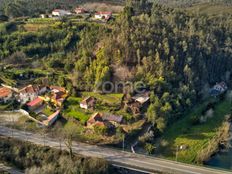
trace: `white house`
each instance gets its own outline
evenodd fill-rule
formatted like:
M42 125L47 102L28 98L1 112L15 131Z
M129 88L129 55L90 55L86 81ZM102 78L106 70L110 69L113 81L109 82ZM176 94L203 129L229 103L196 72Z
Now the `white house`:
M86 109L86 110L91 108L95 108L94 107L96 103L96 99L93 97L88 97L84 99L80 104L80 108Z
M112 12L98 12L96 13L95 14L95 19L102 19L109 20L112 16Z
M57 17L61 17L70 15L73 14L69 11L68 11L61 9L56 9L52 11L52 15Z
M217 96L224 93L224 92L228 90L228 87L225 82L220 82L222 83L218 83L214 86L212 87L214 88L210 89L210 95L215 96Z
M26 102L34 100L38 97L39 91L39 89L38 88L31 85L29 85L19 90L18 96L17 99L18 97L18 102L22 103L23 104L28 103Z
M13 93L11 89L5 87L1 87L3 88L0 88L0 103L6 103L12 100L13 96Z
M45 14L41 14L40 17L44 19L45 18L47 18L47 15Z
M149 96L149 92L145 92L145 93L136 94L136 95L132 97L133 100L139 103L143 106L144 105L148 102L149 102L150 98Z

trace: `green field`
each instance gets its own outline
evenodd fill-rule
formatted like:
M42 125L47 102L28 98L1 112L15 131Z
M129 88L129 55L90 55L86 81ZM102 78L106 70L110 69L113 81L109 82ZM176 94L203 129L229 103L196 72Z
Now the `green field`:
M0 77L0 82L3 82L4 84L11 85L15 85L16 83L16 81L8 78L1 74Z
M80 121L83 125L85 123L94 112L112 112L117 106L120 107L121 99L123 95L124 94L107 94L103 95L98 93L90 92L83 92L82 95L82 97L69 97L66 102L65 104L67 109L66 108L64 113L69 117L73 117ZM94 111L86 110L79 107L80 103L86 96L92 96L96 98L97 98L97 103L95 107ZM130 117L130 115L129 115L124 112L120 110L116 112L114 112L115 114L122 115L127 118L128 117Z
M12 103L8 104L0 104L0 111L4 111L8 109L10 107Z
M121 100L123 96L123 94L118 94L114 93L110 94L102 94L91 92L83 92L83 94L82 92L83 96L87 97L88 96L92 96L103 102L114 105L116 104L120 104Z
M81 109L79 105L82 99L77 97L69 97L66 102L65 104L67 108L64 112L68 117L72 117L77 119L78 120L83 124L85 124L87 120L88 120L92 113L92 112L84 110L85 109Z
M196 116L201 118L201 113L204 107L206 106L207 102L206 102L199 106L194 109L182 119L178 121L173 125L170 125L170 127L164 134L161 141L162 146L159 148L161 154L168 159L175 160L176 156L176 150L177 146L183 145L188 146L187 150L179 151L178 156L178 161L189 163L194 163L198 152L205 148L210 140L216 135L218 129L222 124L225 119L225 115L230 113L230 102L227 100L223 100L225 101L219 102L215 107L212 119L209 117L205 123L200 123L196 125L192 125L191 121L191 117Z
M49 116L54 113L50 108L46 107L47 108L44 108L42 112L47 116Z
M215 4L205 3L201 3L203 4L198 4L194 5L191 7L187 8L187 11L191 12L195 14L197 13L211 15L219 15L232 14L232 6L227 5L229 6L227 6L222 4Z

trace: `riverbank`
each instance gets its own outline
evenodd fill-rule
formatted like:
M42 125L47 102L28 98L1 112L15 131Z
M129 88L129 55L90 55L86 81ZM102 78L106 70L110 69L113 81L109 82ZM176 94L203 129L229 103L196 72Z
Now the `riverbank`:
M192 164L200 163L201 165L203 161L201 163L197 160L198 154L200 152L208 146L212 139L217 136L219 128L222 126L225 121L225 116L230 114L231 102L226 98L222 100L212 98L196 106L187 113L186 112L186 116L179 120L174 124L169 127L164 133L157 144L156 155L167 159L174 160L181 162Z
M228 169L228 170L232 170L232 125L231 123L230 130L230 139L229 137L230 142L230 146L228 148L220 150L218 153L211 157L211 159L204 164L207 166L219 168Z
M227 148L229 143L230 133L231 123L227 121L226 120L218 130L216 135L209 141L205 148L202 149L198 154L196 158L196 162L200 164L203 162L204 163L210 160L213 155L214 155L224 148Z

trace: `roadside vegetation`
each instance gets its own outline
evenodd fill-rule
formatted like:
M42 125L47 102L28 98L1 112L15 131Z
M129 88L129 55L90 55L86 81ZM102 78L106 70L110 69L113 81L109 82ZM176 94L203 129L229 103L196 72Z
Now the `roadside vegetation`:
M24 170L28 174L44 174L51 173L58 174L71 173L75 174L84 173L113 173L113 170L105 160L101 159L85 157L78 155L73 155L72 159L67 151L63 151L57 150L42 146L34 145L28 142L21 143L21 141L9 138L0 137L1 141L0 142L0 162L7 163L19 169Z

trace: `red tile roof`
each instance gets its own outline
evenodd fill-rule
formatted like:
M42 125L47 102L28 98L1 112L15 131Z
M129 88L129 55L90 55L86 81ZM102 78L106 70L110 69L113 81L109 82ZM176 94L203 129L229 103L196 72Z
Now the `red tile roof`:
M41 103L43 100L42 99L38 97L39 98L37 98L34 100L28 103L27 102L27 106L31 107L36 106L36 105Z
M108 12L100 11L101 12L96 12L97 15L112 15L112 12Z
M53 12L60 12L62 10L60 9L54 9Z
M12 92L9 88L3 87L1 88L0 89L0 98L3 98L8 96L12 94Z

